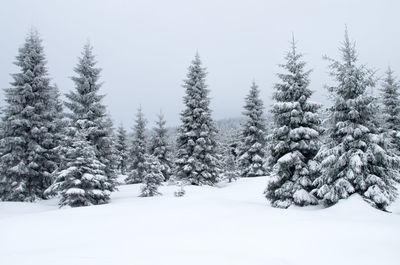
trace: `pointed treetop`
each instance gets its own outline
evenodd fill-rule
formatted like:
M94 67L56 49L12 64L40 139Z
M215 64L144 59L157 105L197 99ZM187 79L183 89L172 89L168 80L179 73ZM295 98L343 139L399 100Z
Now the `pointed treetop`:
M257 88L258 88L258 85L256 83L254 78L253 78L251 86L252 89Z
M386 80L394 80L393 75L393 71L390 65L387 67L387 69L385 73L387 74L387 76Z
M340 49L340 50L343 54L342 55L344 60L347 65L350 65L358 60L358 56L355 47L355 42L352 42L349 37L347 25L345 27L345 38L343 43L341 44L343 45Z
M296 47L297 49L296 45L297 41L296 43L295 38L293 31L292 33L292 40L290 42L290 46L292 51L292 55L293 53L295 56L296 52Z
M19 53L16 57L17 61L13 63L22 68L23 72L29 71L34 72L39 72L45 75L47 74L47 67L45 66L47 62L45 57L44 50L40 36L38 32L35 28L31 28L26 37L23 46L19 48ZM39 64L36 62L40 62Z

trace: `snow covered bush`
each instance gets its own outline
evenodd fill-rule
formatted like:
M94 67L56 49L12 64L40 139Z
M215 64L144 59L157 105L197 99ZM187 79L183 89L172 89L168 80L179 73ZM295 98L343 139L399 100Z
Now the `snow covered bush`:
M178 180L177 185L179 188L174 192L174 196L176 197L180 197L184 196L186 192L184 188L184 183L183 181L179 181Z

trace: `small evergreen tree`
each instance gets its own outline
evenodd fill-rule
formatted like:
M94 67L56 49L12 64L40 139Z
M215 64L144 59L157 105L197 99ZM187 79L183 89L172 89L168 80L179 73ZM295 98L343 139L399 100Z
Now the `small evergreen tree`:
M247 118L247 119L243 125L241 138L243 142L240 147L239 163L240 165L242 177L252 177L263 176L267 173L264 167L264 159L265 155L264 151L265 141L265 123L263 109L263 103L259 96L260 90L259 92L258 87L253 81L249 94L245 99L244 114Z
M391 70L390 66L386 72L386 77L384 80L381 91L381 95L383 106L383 126L386 132L391 139L391 144L394 152L398 155L400 154L400 91L399 93L400 86L393 74L392 68Z
M240 171L238 170L237 161L236 161L234 156L232 153L228 153L224 158L224 163L225 169L222 174L222 178L228 180L229 183L233 182L231 181L233 180L237 180L240 176Z
M145 168L143 176L143 182L142 180L143 185L141 188L141 192L140 196L143 197L149 197L161 194L158 192L158 188L162 183L163 180L164 182L164 177L162 172L162 168L163 169L161 164L157 158L151 155L146 154L144 157L144 168Z
M166 122L162 113L160 113L156 122L156 127L152 130L154 130L154 134L151 141L150 150L150 154L157 158L162 166L161 171L164 177L164 180L169 180L171 173L172 163L170 159L170 149L168 145L167 130L165 126Z
M217 130L211 116L211 111L209 107L210 101L208 96L209 92L205 83L205 79L206 75L205 68L202 67L198 53L189 68L188 74L183 86L186 90L186 94L184 97L184 103L186 108L181 114L181 119L182 123L178 130L177 146L176 177L194 185L212 185L217 182L218 174L218 160L216 156L216 150L217 146L215 138Z
M232 128L223 134L219 133L219 140L218 138L219 151L221 159L221 178L227 180L230 182L239 178L240 176L240 172L238 163L239 149L241 136L240 138L240 132L239 128Z
M376 108L375 100L367 91L375 85L374 73L363 66L357 66L357 55L354 45L350 41L346 30L344 43L340 50L342 54L342 62L327 58L331 63L330 67L332 75L336 81L336 85L328 88L334 100L329 119L328 138L318 155L321 162L321 175L313 182L317 186L314 192L326 205L331 205L356 193L360 194L370 204L380 209L385 209L388 204L394 200L397 194L394 184L394 180L399 178L399 160L387 151L387 144L377 125Z
M15 63L20 69L20 73L12 74L13 80L11 88L5 89L6 99L6 106L3 112L0 149L0 199L8 201L33 201L39 198L45 198L43 192L52 184L52 174L57 168L59 161L57 150L59 142L58 116L55 105L56 97L53 93L53 88L50 84L46 65L46 61L41 39L36 31L32 30L25 39L25 43L20 49Z
M99 95L99 90L101 86L99 82L101 69L96 67L95 57L93 53L93 48L88 42L84 47L81 58L79 58L78 64L74 70L76 74L72 79L75 85L75 90L65 95L69 101L64 104L71 110L70 119L74 125L77 121L86 120L85 124L87 132L86 137L89 142L94 148L98 160L105 165L105 170L109 185L105 185L112 191L115 190L116 180L116 160L113 148L113 134L112 123L107 114L105 105L102 104L103 95Z
M147 145L146 136L146 126L147 122L143 114L141 107L138 109L136 123L134 129L134 138L131 149L131 160L130 171L128 177L125 181L129 184L137 183L141 183L143 180L145 168L144 161L145 163L145 158Z
M118 159L118 163L117 168L123 175L126 173L127 166L127 162L129 157L128 150L127 137L127 133L123 126L122 125L118 127L117 133L116 146L115 146L117 154Z
M76 207L103 204L109 202L110 191L109 182L105 172L105 165L100 162L96 157L94 148L87 139L86 130L82 129L86 127L81 123L79 127L70 127L68 135L74 135L68 138L69 147L66 151L66 155L65 159L66 165L64 170L60 171L57 175L56 181L49 189L47 193L51 194L57 191L60 193L61 197L59 204L61 206L67 206Z
M293 204L301 206L313 204L317 204L317 199L309 193L313 188L312 183L315 177L316 165L314 159L319 149L320 144L319 140L320 126L320 121L318 117L317 112L319 105L309 102L312 92L308 87L310 70L305 70L305 62L301 61L302 55L298 53L293 39L291 45L291 49L286 56L286 64L280 65L286 72L278 75L282 82L275 85L275 92L273 96L276 102L273 105L271 112L273 116L274 124L274 129L271 137L269 165L272 169L271 180L265 192L266 197L271 201L272 206L277 207L286 208Z

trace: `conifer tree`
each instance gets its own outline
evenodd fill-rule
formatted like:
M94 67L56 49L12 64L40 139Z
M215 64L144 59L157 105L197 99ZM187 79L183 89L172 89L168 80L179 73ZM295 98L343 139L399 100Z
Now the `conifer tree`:
M227 181L230 182L239 178L240 176L240 172L238 162L239 150L241 138L240 133L240 128L232 128L224 133L219 132L218 136L218 147L221 160L220 164L222 173L221 174L221 179L229 180Z
M121 174L125 174L126 172L127 167L127 163L129 156L128 150L127 133L123 126L122 125L118 127L116 141L116 146L115 146L117 154L118 159L118 163L117 168L121 173Z
M170 159L170 149L168 144L167 133L167 129L165 126L166 122L162 113L160 113L156 122L156 127L154 127L154 134L151 141L150 150L150 154L157 158L159 160L161 167L161 171L164 177L164 180L169 180L171 173L172 163Z
M138 110L136 122L134 128L134 138L131 149L131 160L130 171L128 177L125 181L129 184L137 183L141 183L143 181L145 166L144 164L147 147L146 132L146 127L147 121L144 117L141 106Z
M83 128L89 128L84 123L88 120L80 120L77 125L72 126L68 128L68 148L66 151L65 161L66 165L64 169L58 173L55 183L47 190L47 194L53 194L58 191L61 196L59 206L67 206L76 207L103 204L109 201L111 187L105 172L105 165L98 160L95 154L95 147L91 145L87 138L86 132L89 132Z
M181 114L181 125L178 130L177 147L176 174L177 178L185 181L194 185L212 185L217 182L218 174L218 163L216 155L216 128L211 116L211 111L209 107L210 101L208 94L210 93L205 83L206 72L201 63L200 56L197 54L189 67L187 77L183 86L186 90L184 98L185 109Z
M50 97L51 100L50 103L52 105L51 110L55 118L53 122L55 126L54 133L54 154L52 160L57 163L57 167L55 171L54 170L52 178L54 182L54 177L57 172L63 169L62 166L63 158L62 149L64 138L65 140L66 129L68 126L68 122L65 114L63 110L63 103L59 96L61 96L57 85L53 85L51 90Z
M152 155L146 154L144 157L144 165L145 171L144 169L141 191L140 197L149 197L161 194L158 192L158 188L162 183L163 180L164 182L164 177L162 171L162 166L158 159Z
M264 167L264 159L265 155L264 151L265 141L265 122L263 110L264 109L262 100L260 99L258 86L253 82L248 96L246 96L244 109L246 110L243 113L247 118L243 125L241 138L243 141L240 148L239 162L241 170L241 177L252 177L263 176L267 173Z
M32 30L25 39L25 43L19 50L15 64L20 68L20 72L12 75L14 80L11 84L11 88L5 89L6 104L2 117L2 132L0 146L0 199L10 201L33 201L44 197L43 191L52 184L52 174L57 168L59 160L57 152L58 138L58 118L54 102L57 98L53 94L53 88L50 84L42 42L37 31Z
M328 88L334 100L329 119L328 137L317 157L321 160L321 175L313 182L317 186L314 192L326 205L331 205L356 193L360 194L365 200L375 207L383 209L393 201L397 194L393 181L399 177L398 159L387 151L387 144L377 125L377 120L375 99L368 93L368 89L374 87L375 83L373 72L362 65L357 65L358 57L354 45L350 41L346 30L344 43L340 49L342 56L342 61L327 58L330 62L331 76L336 80L336 85Z
M394 75L393 70L389 67L386 72L386 77L384 80L381 91L381 97L383 105L383 126L386 132L391 139L391 147L398 156L400 153L400 90L399 92L400 86Z
M265 192L266 197L271 201L271 205L275 207L286 208L293 204L301 206L316 204L317 200L310 192L313 188L312 183L314 179L316 171L316 163L314 159L320 147L319 135L321 131L319 119L317 113L320 106L309 101L312 92L309 88L309 75L311 71L305 69L306 63L302 60L302 55L297 52L295 42L293 37L290 50L285 57L286 63L279 66L286 72L277 75L282 82L275 84L275 91L273 97L276 102L273 104L271 112L273 116L274 128L271 137L269 165L272 169L271 176L271 180Z
M79 121L86 120L85 124L86 128L82 128L87 131L86 137L89 142L94 148L96 157L101 163L105 165L105 171L109 184L105 186L111 191L115 190L116 176L116 162L113 146L113 134L112 123L107 114L105 105L102 103L103 95L99 95L99 91L101 84L99 81L101 69L96 67L95 57L93 53L93 48L88 42L84 47L82 54L77 65L74 70L76 74L72 79L75 85L75 90L65 95L69 101L64 104L72 111L70 118L73 125Z

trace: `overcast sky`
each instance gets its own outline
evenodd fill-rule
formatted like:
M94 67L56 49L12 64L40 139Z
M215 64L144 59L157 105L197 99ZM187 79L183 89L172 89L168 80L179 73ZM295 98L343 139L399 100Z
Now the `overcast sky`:
M313 69L311 76L311 88L315 91L313 99L325 104L329 103L324 85L331 82L327 72L327 62L322 59L323 54L338 59L338 47L343 39L345 24L347 24L350 36L356 43L360 61L377 70L380 77L390 63L395 72L400 76L400 0L358 0L258 1L247 0L237 1L200 0L194 1L174 1L72 0L59 1L55 0L2 0L0 11L0 88L8 88L11 81L10 73L18 72L17 67L13 65L18 49L23 43L27 33L32 26L38 30L44 42L50 76L63 93L73 89L73 84L69 77L74 75L73 70L85 42L89 39L97 56L98 66L102 68L102 93L106 94L104 101L117 126L121 121L127 129L132 127L137 108L141 105L151 128L158 112L162 109L169 125L179 125L179 114L183 107L182 98L185 90L181 87L191 61L197 50L208 72L207 83L211 92L213 117L217 119L240 116L245 96L253 79L258 83L267 110L270 106L274 82L278 82L275 74L280 71L278 65L283 62L293 32L309 68ZM4 97L2 92L0 98L2 106Z

